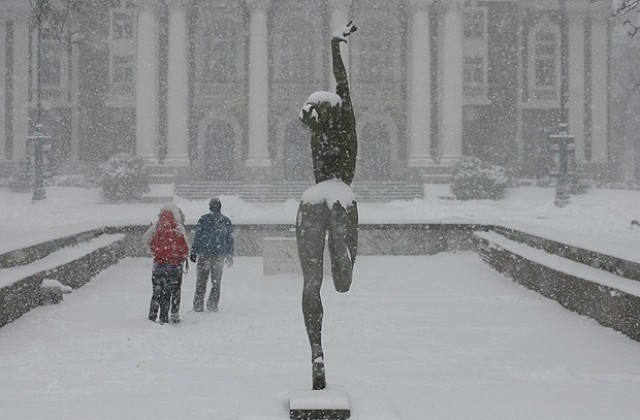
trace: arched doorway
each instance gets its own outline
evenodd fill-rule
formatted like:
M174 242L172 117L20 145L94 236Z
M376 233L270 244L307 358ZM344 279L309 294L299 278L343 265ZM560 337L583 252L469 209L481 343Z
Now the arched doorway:
M230 124L223 121L213 121L207 127L205 133L204 156L204 171L205 179L212 181L229 181L235 178L235 138L234 131Z
M386 181L390 180L391 170L391 140L389 132L385 123L380 121L366 123L359 138L359 150L361 175L361 179L368 181Z
M290 123L286 126L284 139L283 152L283 178L287 181L304 182L313 180L313 172L310 143L310 133L298 120Z

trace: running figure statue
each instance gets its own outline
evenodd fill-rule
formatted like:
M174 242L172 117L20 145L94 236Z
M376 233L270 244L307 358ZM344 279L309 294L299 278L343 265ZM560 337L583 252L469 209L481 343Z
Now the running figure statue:
M337 292L344 293L350 289L354 262L356 257L358 234L358 214L356 201L350 186L355 173L357 148L356 123L352 106L346 70L341 55L340 46L357 28L351 22L331 39L333 71L336 82L336 92L315 92L307 99L300 113L300 119L310 130L313 168L316 185L308 189L304 194L297 213L296 228L297 245L304 279L302 309L312 355L312 386L315 391L326 388L324 357L321 341L323 310L320 292L323 278L323 258L325 243L325 235L327 235L333 282Z

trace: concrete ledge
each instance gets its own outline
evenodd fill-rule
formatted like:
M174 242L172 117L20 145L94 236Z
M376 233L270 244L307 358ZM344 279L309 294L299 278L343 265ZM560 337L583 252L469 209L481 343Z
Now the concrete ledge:
M104 229L96 229L44 242L31 246L0 254L0 268L6 268L24 265L43 258L59 249L92 239L99 236L104 233Z
M108 246L97 249L75 260L37 272L0 289L0 327L18 318L27 312L41 304L41 287L43 280L48 279L57 280L62 284L73 288L77 288L87 283L93 276L127 256L126 240L122 239Z
M640 281L640 264L609 255L603 254L578 247L569 245L512 229L495 226L494 230L504 236L515 241L524 243L532 247L581 263L621 276Z
M486 235L477 235L478 251L483 259L493 268L514 280L514 281L551 299L555 300L567 309L592 318L602 325L619 331L635 340L640 342L640 285L635 281L602 271L597 274L597 269L566 259L559 266L557 260L551 267L549 263L542 263L543 258L532 258L531 252L524 249L527 245L512 242L507 239L497 241ZM596 271L593 276L584 270L589 269ZM548 255L548 259L562 257ZM542 252L529 247L531 251Z

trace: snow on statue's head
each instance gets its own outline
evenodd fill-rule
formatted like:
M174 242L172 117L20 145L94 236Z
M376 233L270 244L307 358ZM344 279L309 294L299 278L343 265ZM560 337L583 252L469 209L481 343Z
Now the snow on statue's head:
M307 126L312 129L321 127L332 119L339 117L342 103L340 96L335 93L322 91L312 93L306 101L301 110L299 116L300 120Z

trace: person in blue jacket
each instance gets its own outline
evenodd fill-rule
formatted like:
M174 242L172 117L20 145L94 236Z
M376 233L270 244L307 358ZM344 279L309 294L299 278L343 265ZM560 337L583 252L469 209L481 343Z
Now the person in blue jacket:
M197 223L194 239L191 247L190 260L196 264L197 270L196 288L193 303L194 312L202 312L204 308L204 299L206 294L207 282L210 276L212 284L206 307L208 311L217 312L220 298L221 283L224 263L228 267L233 266L234 244L234 227L230 219L221 213L221 201L217 198L211 198L209 205L210 212L200 217Z

